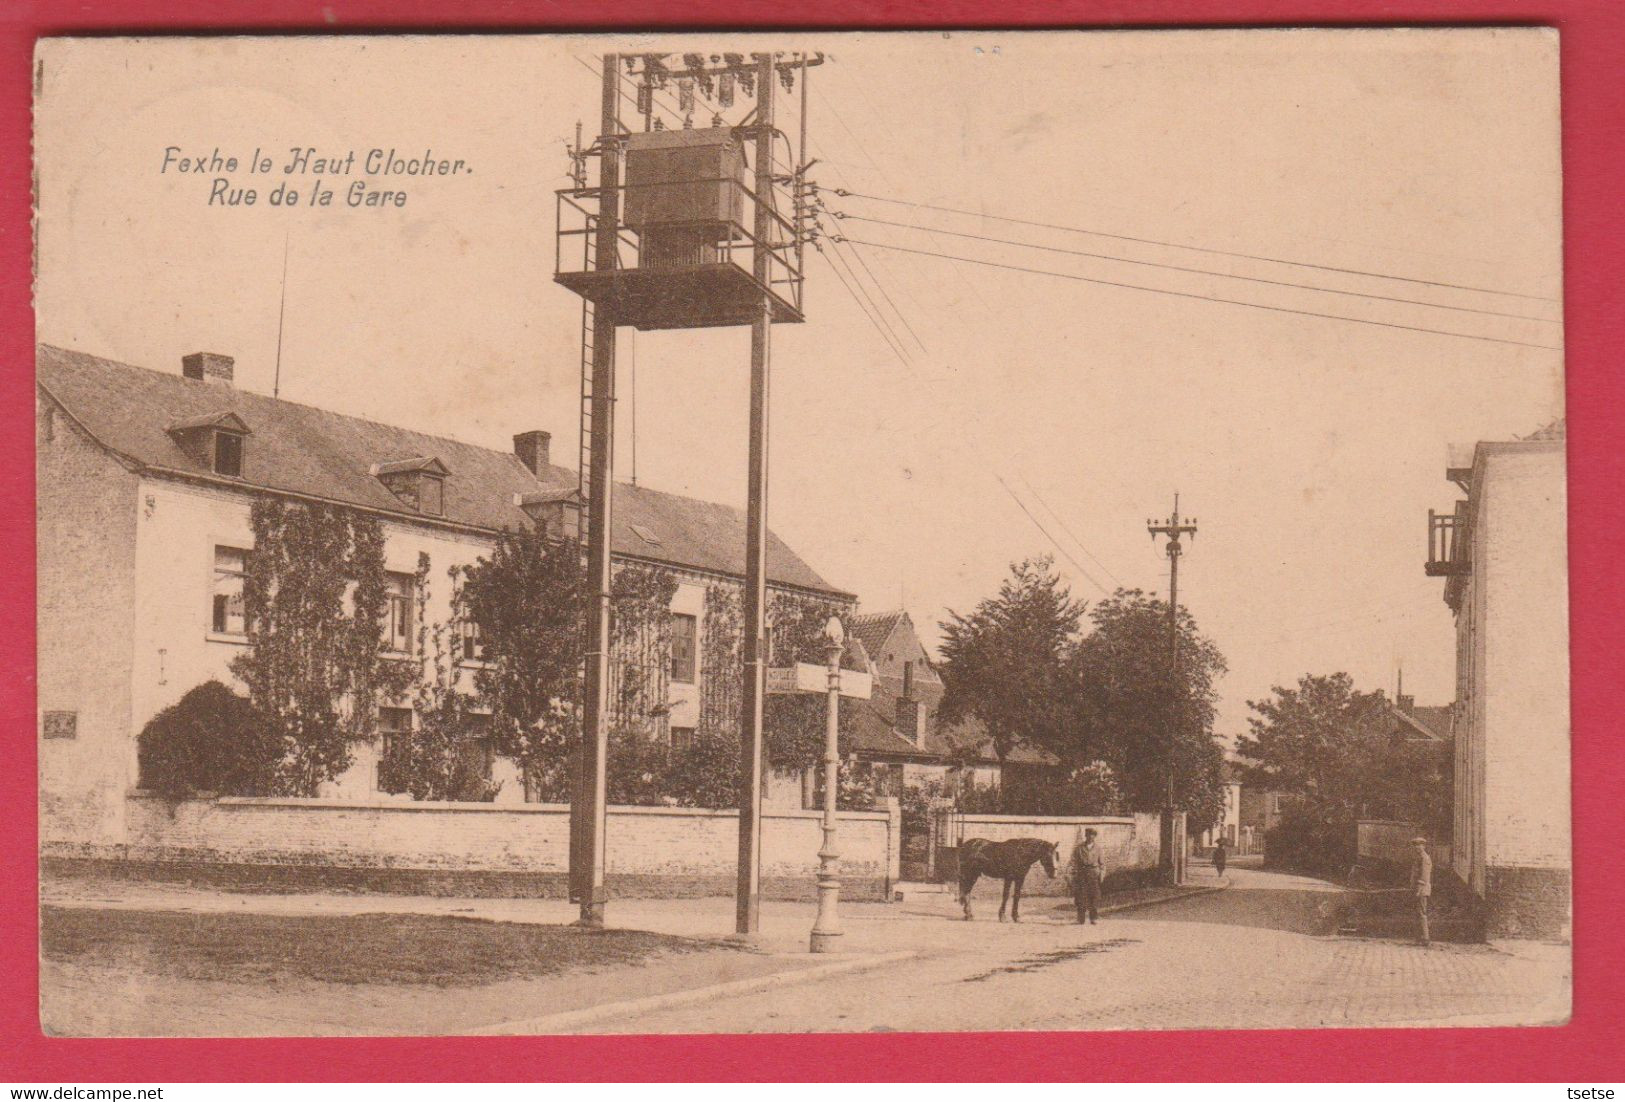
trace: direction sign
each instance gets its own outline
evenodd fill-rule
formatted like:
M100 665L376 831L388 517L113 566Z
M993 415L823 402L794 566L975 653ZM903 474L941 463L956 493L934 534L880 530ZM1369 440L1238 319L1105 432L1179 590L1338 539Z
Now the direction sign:
M814 663L798 663L794 666L771 667L766 670L766 693L773 695L810 694L825 694L828 690L828 671L826 666ZM840 675L840 690L843 697L868 700L872 694L872 678L868 672L842 669Z

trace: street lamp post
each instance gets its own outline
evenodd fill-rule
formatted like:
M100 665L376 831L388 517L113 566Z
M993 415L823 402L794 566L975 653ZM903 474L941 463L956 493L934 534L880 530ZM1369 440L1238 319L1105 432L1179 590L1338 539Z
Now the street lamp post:
M838 792L838 724L841 677L840 663L844 648L844 631L839 618L831 616L824 629L828 670L826 733L824 760L824 791L823 842L818 854L820 861L817 883L818 909L810 940L810 952L825 953L836 951L842 932L839 928L837 909L840 882L837 874L836 823Z

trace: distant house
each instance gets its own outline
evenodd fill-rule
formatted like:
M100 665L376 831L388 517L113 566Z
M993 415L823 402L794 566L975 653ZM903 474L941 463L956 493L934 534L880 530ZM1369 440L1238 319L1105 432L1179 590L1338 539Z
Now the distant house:
M1571 881L1567 533L1564 422L1559 420L1526 438L1451 447L1445 476L1465 494L1447 513L1429 513L1427 575L1444 578L1444 598L1454 617L1456 630L1456 704L1453 719L1453 834L1450 867L1483 906L1486 928L1492 934L1565 935L1569 927Z
M853 615L845 624L867 654L874 683L872 699L858 703L854 757L869 766L881 795L898 795L904 786L922 786L930 782L955 787L972 783L982 788L1021 784L1056 767L1052 756L1018 745L1001 764L983 727L972 718L949 724L938 715L945 688L906 610Z
M1291 799L1290 795L1279 790L1267 789L1251 785L1244 785L1239 793L1238 828L1239 838L1244 845L1261 847L1268 833L1279 825ZM1258 849L1250 848L1245 852L1258 852Z
M1252 848L1242 848L1243 836L1241 815L1243 783L1239 769L1228 761L1223 764L1221 773L1224 795L1223 813L1219 822L1205 830L1198 840L1201 849L1212 849L1218 840L1223 838L1234 854L1249 854L1257 851Z

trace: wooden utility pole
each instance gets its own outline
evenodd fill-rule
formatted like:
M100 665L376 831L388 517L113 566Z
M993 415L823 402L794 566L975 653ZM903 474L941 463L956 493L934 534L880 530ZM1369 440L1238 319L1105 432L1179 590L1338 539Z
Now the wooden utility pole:
M1197 529L1194 518L1184 522L1179 514L1179 497L1176 492L1172 515L1161 524L1148 521L1148 529L1154 541L1159 534L1168 538L1166 550L1170 565L1169 607L1170 681L1170 714L1168 732L1167 772L1159 838L1159 866L1166 882L1172 884L1176 878L1176 864L1174 850L1175 779L1180 725L1183 715L1180 677L1178 602L1178 564L1183 552L1181 538L1187 535L1194 539Z
M744 598L744 676L740 749L738 867L736 895L736 932L746 936L759 930L761 813L766 646L766 574L769 381L772 310L769 240L773 230L774 59L770 51L757 58L755 136L753 276L762 288L759 308L751 323L751 360L746 575Z
M590 423L592 443L588 492L588 583L591 593L584 684L584 711L575 796L571 805L571 895L579 902L581 926L603 926L607 896L605 885L606 777L611 614L611 518L613 465L616 317L609 303L596 303L592 320L592 384ZM594 239L594 268L608 272L616 267L619 212L620 155L617 111L618 55L605 54L603 64L599 212Z

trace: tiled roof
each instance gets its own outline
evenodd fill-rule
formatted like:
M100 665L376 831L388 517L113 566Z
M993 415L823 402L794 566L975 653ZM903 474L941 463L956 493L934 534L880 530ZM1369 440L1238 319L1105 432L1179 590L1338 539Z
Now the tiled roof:
M892 611L856 615L846 618L845 625L847 632L860 638L871 657L880 655L883 645L907 613L900 611Z
M855 748L867 752L942 762L956 756L959 747L972 746L977 748L975 760L984 764L995 764L998 759L982 726L973 719L950 725L940 723L937 714L943 694L941 685L915 680L913 692L926 711L925 749L917 748L912 741L897 732L895 721L902 683L901 677L875 677L871 699L860 702L857 717ZM1013 764L1054 764L1054 758L1041 751L1017 745L1006 760Z
M1449 739L1452 734L1452 707L1447 706L1416 706L1411 709L1410 716L1440 739Z
M856 709L853 726L853 749L868 755L928 761L939 761L939 755L928 749L921 749L898 732L892 722L895 716L895 700L889 696L883 696L877 692L872 699L852 702Z
M1420 706L1408 705L1404 707L1390 703L1388 714L1394 722L1390 733L1409 741L1422 741L1426 740L1449 741L1452 736L1452 708L1448 706Z
M515 496L577 485L575 471L551 465L537 478L514 454L373 422L210 382L138 367L42 344L37 351L37 381L46 392L105 446L145 468L209 478L165 430L176 423L233 413L254 433L242 461L241 484L316 497L394 514L407 522L422 521L370 472L374 465L414 457L435 457L446 466L443 520L493 531L528 525L528 517L515 502ZM736 576L744 572L745 515L741 509L617 482L613 514L613 553ZM768 576L776 584L850 597L828 584L776 536L769 535ZM634 534L634 525L657 536L658 546Z

